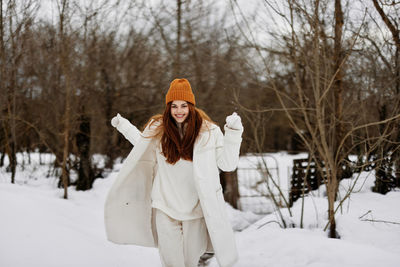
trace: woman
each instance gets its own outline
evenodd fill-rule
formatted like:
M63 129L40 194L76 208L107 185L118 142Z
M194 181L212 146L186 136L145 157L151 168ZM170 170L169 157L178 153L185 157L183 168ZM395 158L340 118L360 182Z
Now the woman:
M239 116L235 113L227 117L224 136L219 127L212 122L205 113L195 107L195 98L188 80L184 79L176 79L171 82L166 98L166 107L163 115L157 115L152 117L142 133L119 114L110 121L134 146L124 163L115 182L108 195L105 206L105 220L107 236L110 241L120 244L132 244L151 247L158 247L163 266L174 267L197 267L200 256L207 251L214 251L220 267L232 266L238 259L233 231L227 217L220 181L218 167L224 171L232 171L237 167L243 127Z

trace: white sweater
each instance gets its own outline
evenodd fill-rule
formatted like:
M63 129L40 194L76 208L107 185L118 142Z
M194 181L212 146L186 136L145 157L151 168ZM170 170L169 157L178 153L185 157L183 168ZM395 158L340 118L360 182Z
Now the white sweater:
M162 154L161 144L158 139L158 144L155 152L156 154L157 166L156 175L154 179L151 195L152 203L152 207L156 208L161 210L169 216L177 220L190 220L203 217L203 213L200 204L198 195L194 184L193 165L192 161L180 160L173 165L166 162L166 158ZM140 138L140 133L137 128L126 120L119 123L117 128L134 146Z
M156 150L157 168L157 172L154 179L151 196L152 200L152 207L156 208L161 210L169 216L177 220L190 220L203 217L203 213L200 204L198 195L195 187L193 175L193 162L181 159L173 165L167 162L161 151L161 146L159 143Z

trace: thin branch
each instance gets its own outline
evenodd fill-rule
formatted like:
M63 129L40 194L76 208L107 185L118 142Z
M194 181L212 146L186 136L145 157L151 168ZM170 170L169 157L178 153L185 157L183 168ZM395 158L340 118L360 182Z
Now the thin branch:
M363 221L374 222L385 223L399 225L400 225L400 223L398 222L394 222L382 220L365 219L364 219L360 220Z

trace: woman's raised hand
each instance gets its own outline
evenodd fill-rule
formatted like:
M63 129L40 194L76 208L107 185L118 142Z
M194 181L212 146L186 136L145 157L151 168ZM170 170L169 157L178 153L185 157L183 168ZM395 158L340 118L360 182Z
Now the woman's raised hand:
M118 128L118 126L123 126L121 125L125 123L126 122L130 123L129 122L129 121L123 117L118 113L115 117L112 118L111 123L112 126Z
M235 112L232 113L232 114L226 117L226 126L234 130L241 130L243 129L243 125L242 125L240 116Z
M119 117L121 117L119 113L114 117L113 117L111 121L111 125L114 127L117 127L119 123Z
M117 129L120 133L124 135L124 137L128 140L134 145L135 145L140 137L141 132L128 120L123 117L118 113L116 116L111 119L111 125Z

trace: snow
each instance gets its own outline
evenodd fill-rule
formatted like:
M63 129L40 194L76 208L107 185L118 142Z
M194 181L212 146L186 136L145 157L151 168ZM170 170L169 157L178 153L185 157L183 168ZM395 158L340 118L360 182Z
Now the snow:
M57 188L57 180L54 173L48 171L52 157L48 155L43 157L44 165L39 164L38 154L33 154L29 165L26 156L18 155L19 162L25 161L25 168L18 167L15 185L10 183L10 174L5 171L5 167L0 168L0 266L9 267L36 266L46 267L61 266L116 266L120 267L137 266L161 267L157 249L151 248L116 245L106 240L103 221L103 208L106 195L115 179L121 164L117 164L113 170L107 174L105 179L97 179L92 190L83 192L69 188L69 200L63 200L63 190ZM341 181L339 199L343 199L348 189L357 181L353 195L343 203L337 214L337 229L342 239L328 239L323 229L327 222L327 202L323 188L310 194L304 198L304 213L303 228L300 228L301 198L293 205L291 218L287 209L280 209L286 221L296 227L284 229L279 226L280 221L276 212L266 215L257 215L250 211L242 212L227 205L228 214L234 228L239 252L239 262L234 266L239 267L283 266L308 267L361 266L365 267L380 266L392 267L400 265L400 214L400 191L395 191L382 195L370 192L375 178L372 172ZM282 153L270 154L278 160L280 181L283 186L287 179L293 156ZM248 166L254 159L247 157L241 159L241 167ZM218 266L214 257L208 265L214 267Z
M400 254L400 225L380 222L361 221L364 219L379 220L400 223L400 210L397 203L400 203L400 192L390 192L385 195L372 193L370 189L374 181L373 176L363 173L358 179L357 193L352 194L350 199L344 202L342 212L337 214L337 229L342 239L328 239L323 229L327 222L327 201L324 197L310 195L304 199L305 205L303 229L299 228L300 222L301 200L296 202L292 209L293 217L289 218L287 210L281 209L286 219L295 224L297 228L281 229L275 221L279 221L275 213L264 217L245 230L237 234L237 241L240 254L240 259L237 266L323 266L329 267L338 266L399 266ZM342 181L340 191L342 197L355 180L356 178ZM212 266L217 266L214 262Z
M67 267L74 266L160 266L157 249L114 245L106 240L103 223L103 208L106 194L115 177L116 173L112 173L108 179L97 179L92 190L86 192L69 190L69 200L63 200L63 190L56 188L56 183L51 179L39 178L42 184L36 180L32 185L28 183L12 184L4 183L4 177L0 185L0 266L8 267L31 266L63 266Z

